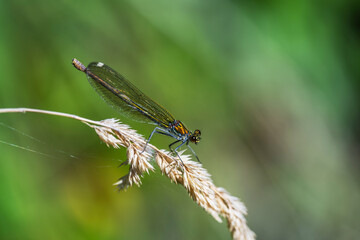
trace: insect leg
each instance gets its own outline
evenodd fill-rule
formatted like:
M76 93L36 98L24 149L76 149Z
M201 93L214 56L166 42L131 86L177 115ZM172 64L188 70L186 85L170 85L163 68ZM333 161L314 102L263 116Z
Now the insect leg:
M155 127L155 128L150 135L150 136L147 140L145 145L144 148L141 153L143 153L145 150L147 146L154 134L154 133L158 132L156 133L163 133L158 131L160 130L164 130L158 127Z
M187 144L186 144L188 148L192 151L193 154L196 158L199 163L201 163L198 157L195 152L190 146L187 141Z
M179 154L178 153L177 149L178 149L187 142L185 141L182 142L182 143L173 150L173 152L175 152L178 157L183 165L184 165L182 160ZM172 143L174 144L178 142L177 140L176 142Z
M169 148L171 152L175 152L174 151L171 147L173 145L181 141L182 140L178 140L174 142L169 145Z
M161 128L157 127L155 127L155 128L150 135L150 136L147 141L142 152L141 152L142 154L145 150L147 146L154 134L154 133L158 133L161 134L175 138L176 138L176 136L172 134Z

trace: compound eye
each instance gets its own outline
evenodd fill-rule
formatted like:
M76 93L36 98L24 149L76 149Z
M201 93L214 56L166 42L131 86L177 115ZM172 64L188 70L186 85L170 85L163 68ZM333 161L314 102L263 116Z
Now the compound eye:
M196 129L194 133L196 135L201 136L201 131L197 129Z

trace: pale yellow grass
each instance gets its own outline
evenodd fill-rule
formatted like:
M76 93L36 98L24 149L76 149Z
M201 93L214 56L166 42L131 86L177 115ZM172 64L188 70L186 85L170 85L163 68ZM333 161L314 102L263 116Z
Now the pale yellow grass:
M200 206L215 218L218 222L222 222L221 216L227 220L229 230L235 240L250 240L255 239L255 235L247 225L245 217L247 210L244 204L236 197L230 195L225 189L215 186L207 170L199 163L190 160L189 156L181 154L182 165L178 158L166 151L157 149L154 145L148 144L146 150L143 151L146 141L141 135L127 125L121 123L115 119L108 119L101 121L95 121L80 117L75 115L43 110L23 108L16 108L14 109L0 109L0 113L13 112L34 112L62 116L72 118L81 121L94 129L102 141L108 145L117 148L123 147L127 149L127 159L126 164L130 165L129 173L114 184L120 189L125 189L135 184L140 187L144 172L149 173L154 170L154 166L149 162L155 155L155 161L164 175L165 175L177 184L183 185L188 192L191 198Z

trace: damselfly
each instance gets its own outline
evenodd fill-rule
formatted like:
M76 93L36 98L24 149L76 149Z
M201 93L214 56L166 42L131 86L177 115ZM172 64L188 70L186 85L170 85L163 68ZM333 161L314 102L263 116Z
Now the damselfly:
M167 110L148 97L120 74L101 62L92 62L86 68L81 62L74 58L72 62L75 67L86 74L91 85L105 101L116 109L121 113L130 117L135 120L149 123L157 125L150 135L144 148L145 149L147 144L148 144L155 133L158 133L172 137L177 140L172 143L169 146L170 151L176 153L180 160L181 160L177 150L185 144L191 151L200 163L199 159L193 149L189 146L189 142L198 143L201 138L201 133L198 129L193 132L188 131L184 124L180 121L175 119ZM172 148L173 144L181 143L174 149Z

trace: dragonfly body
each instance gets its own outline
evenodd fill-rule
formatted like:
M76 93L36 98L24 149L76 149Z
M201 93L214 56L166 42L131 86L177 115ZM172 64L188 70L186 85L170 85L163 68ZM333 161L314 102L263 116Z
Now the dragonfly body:
M170 150L175 152L179 158L181 161L181 159L177 151L182 145L186 144L198 160L199 160L192 148L188 145L190 141L196 144L200 141L201 131L197 130L190 132L181 121L177 120L164 108L148 97L121 75L108 66L100 62L95 62L91 63L86 67L76 59L73 59L73 65L79 70L86 74L91 85L107 103L125 115L129 115L132 119L157 125L146 142L148 143L151 139L154 133L158 133L172 137L177 140L169 145ZM172 145L181 142L173 151Z

